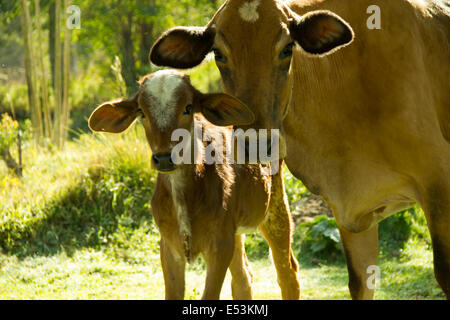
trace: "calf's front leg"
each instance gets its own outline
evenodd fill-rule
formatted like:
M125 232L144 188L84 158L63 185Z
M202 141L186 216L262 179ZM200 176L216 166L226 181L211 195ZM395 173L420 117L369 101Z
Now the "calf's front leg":
M234 234L227 237L218 237L209 247L204 254L207 267L207 271L205 287L202 298L202 300L219 300L221 290L227 270L230 265L233 256L234 246Z
M235 235L235 247L232 260L229 268L232 276L231 286L232 288L232 295L234 300L252 300L252 290L251 286L252 282L252 275L247 257L245 250L245 235Z
M185 257L176 252L174 248L161 236L160 255L164 278L165 286L165 300L184 300L185 284Z

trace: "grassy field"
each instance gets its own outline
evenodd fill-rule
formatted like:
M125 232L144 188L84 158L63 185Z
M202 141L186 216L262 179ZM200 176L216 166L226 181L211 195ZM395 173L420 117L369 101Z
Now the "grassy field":
M8 174L4 165L0 163L0 299L164 299L164 287L159 258L159 234L152 218L149 203L155 180L155 173L149 169L149 151L139 125L123 136L81 135L76 141L70 142L64 152L38 150L30 146L24 146L24 178L20 181ZM444 297L433 276L430 242L423 225L413 225L414 232L401 239L393 239L381 233L388 229L401 229L401 220L391 220L380 230L381 245L379 265L382 273L375 299L443 299ZM297 226L294 248L301 265L300 279L303 299L349 299L346 267L341 253L334 251L332 259L323 254L315 256L303 246L304 228ZM247 237L247 247L254 276L254 297L258 299L280 299L280 293L266 245L256 233ZM201 295L205 273L204 263L200 260L187 268L186 299L198 299ZM286 175L289 201L293 202L307 192L298 180ZM231 299L230 278L228 273L222 293L221 299Z
M164 286L158 253L140 252L142 260L129 261L129 257L117 257L108 251L85 248L76 251L71 257L64 251L51 256L34 255L20 260L17 256L2 256L0 263L1 267L0 280L0 298L5 299L164 299ZM382 274L375 299L444 299L443 294L435 282L431 265L432 258L430 252L422 246L411 243L401 259L395 261L383 259L380 263ZM350 299L347 287L347 272L344 264L323 264L315 266L302 267L300 274L302 299ZM275 271L269 259L258 259L250 262L254 276L254 283L253 287L255 299L280 299L280 291L276 281ZM205 274L203 264L199 262L188 267L186 278L186 299L200 299ZM231 299L230 276L228 273L221 295L221 299ZM155 237L154 244L158 243Z

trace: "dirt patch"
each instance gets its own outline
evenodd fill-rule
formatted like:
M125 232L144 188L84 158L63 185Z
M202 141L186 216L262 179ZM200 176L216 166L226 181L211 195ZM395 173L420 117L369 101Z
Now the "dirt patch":
M309 196L301 199L291 204L291 210L294 221L296 225L305 222L309 222L313 220L317 216L322 215L326 215L329 217L334 217L331 209L325 202L321 197L314 195Z

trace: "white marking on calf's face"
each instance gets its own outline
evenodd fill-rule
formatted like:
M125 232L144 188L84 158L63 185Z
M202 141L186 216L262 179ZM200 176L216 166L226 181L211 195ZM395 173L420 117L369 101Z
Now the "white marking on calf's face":
M261 0L255 0L244 3L239 9L239 13L241 18L245 21L250 22L254 22L258 20L259 18L259 14L257 10Z
M183 82L182 76L177 72L173 70L162 70L155 73L144 82L144 91L146 95L152 99L150 110L151 115L159 129L166 129L174 119L177 108L177 99L176 92Z

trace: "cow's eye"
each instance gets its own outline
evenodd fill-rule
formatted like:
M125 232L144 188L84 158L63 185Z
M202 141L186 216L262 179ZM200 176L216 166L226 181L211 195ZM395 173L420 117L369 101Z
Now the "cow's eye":
M290 43L284 48L280 54L280 59L284 59L292 56L293 52L293 48L295 44L293 41L292 43Z
M213 50L215 56L215 60L218 62L224 63L228 60L227 59L222 53L219 49L215 48Z
M183 115L190 115L193 107L190 103L190 105L188 105L183 113Z

